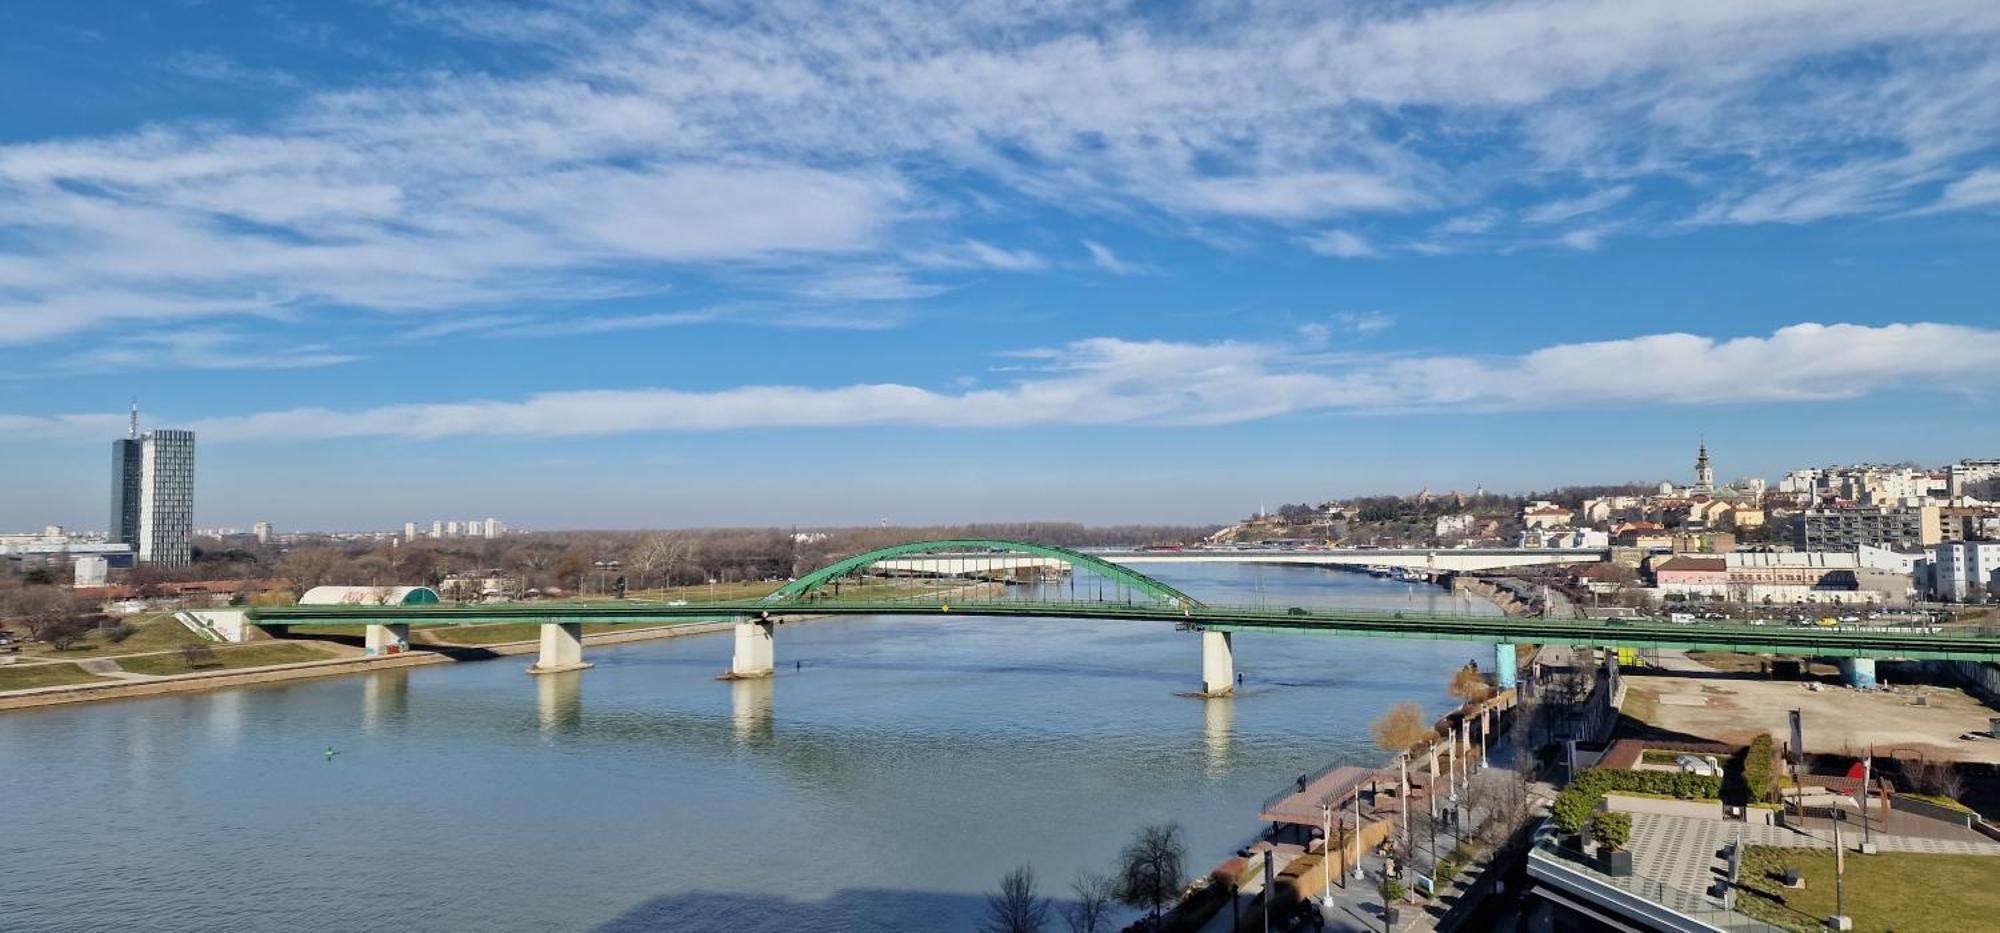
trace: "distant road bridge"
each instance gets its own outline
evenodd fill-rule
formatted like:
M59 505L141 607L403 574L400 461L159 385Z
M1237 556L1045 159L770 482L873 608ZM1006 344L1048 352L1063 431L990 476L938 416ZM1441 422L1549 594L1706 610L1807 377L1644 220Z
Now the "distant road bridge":
M1418 570L1434 574L1474 573L1505 569L1603 562L1609 558L1609 549L1541 549L1529 548L1439 549L1361 549L1289 550L1240 548L1236 549L1151 550L1089 550L1081 553L1121 566L1169 563L1216 564L1285 564L1352 568L1375 567ZM1034 567L1068 567L1067 559L1018 553L1001 557L975 553L908 555L881 560L875 565L885 571L937 575L953 575L970 560L977 560L986 573Z
M860 554L801 577L762 599L707 602L594 601L424 606L300 606L241 610L244 622L267 627L344 625L367 626L370 646L407 646L411 624L539 623L543 629L536 673L580 669L583 623L657 624L734 621L736 649L726 678L767 677L773 672L775 627L789 615L967 615L1161 622L1201 633L1202 650L1201 696L1225 696L1235 688L1232 636L1237 633L1352 636L1488 642L1497 645L1496 672L1509 686L1513 671L1513 646L1519 643L1731 651L1839 658L1851 677L1871 677L1874 658L2000 661L2000 629L1805 627L1710 621L1688 624L1656 619L1554 619L1298 607L1260 608L1210 605L1123 565L1117 557L1026 543L979 538L909 543ZM1050 560L1070 567L1068 586L1036 588L1021 599L1002 579L1024 567L1043 567ZM927 579L909 579L918 567ZM1095 578L1079 586L1076 575Z

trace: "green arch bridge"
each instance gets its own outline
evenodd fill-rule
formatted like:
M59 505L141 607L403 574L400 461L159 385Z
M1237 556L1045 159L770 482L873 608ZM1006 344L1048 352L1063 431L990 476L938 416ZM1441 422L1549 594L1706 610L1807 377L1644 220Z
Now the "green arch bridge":
M1844 659L1849 672L1880 657L2000 662L2000 629L1943 627L1777 626L1725 621L1679 623L1661 619L1556 619L1331 608L1222 606L1205 603L1142 573L1079 551L1034 543L987 539L951 539L902 544L858 554L805 575L760 599L705 601L555 601L472 605L294 606L242 610L244 623L266 627L348 625L368 627L370 649L407 644L410 624L540 623L543 629L536 673L587 668L581 657L581 626L587 622L650 625L735 622L736 648L727 677L767 677L773 669L775 627L788 617L819 615L966 615L1159 622L1200 633L1203 650L1201 695L1227 695L1234 687L1232 636L1237 633L1325 635L1488 642L1500 646L1503 678L1511 676L1512 646L1518 643L1730 651Z

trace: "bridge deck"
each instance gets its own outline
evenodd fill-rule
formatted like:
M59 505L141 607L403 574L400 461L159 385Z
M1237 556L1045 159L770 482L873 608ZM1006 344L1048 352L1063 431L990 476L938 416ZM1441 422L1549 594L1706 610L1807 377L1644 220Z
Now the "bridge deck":
M247 610L247 621L266 626L407 623L457 624L579 622L659 625L748 619L768 615L965 615L1167 622L1197 630L1652 648L1656 647L1816 656L2000 661L2000 628L1902 628L1766 626L1724 622L1686 624L1654 619L1556 619L1339 609L1280 609L1202 605L1184 609L1145 603L1048 602L1004 600L936 603L901 600L809 600L793 603L738 601L679 605L639 602L552 602L459 606L301 606Z

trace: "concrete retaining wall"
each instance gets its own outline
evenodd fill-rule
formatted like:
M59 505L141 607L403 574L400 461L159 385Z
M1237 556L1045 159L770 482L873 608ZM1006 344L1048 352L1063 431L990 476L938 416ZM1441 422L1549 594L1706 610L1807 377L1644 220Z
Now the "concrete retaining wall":
M1604 798L1607 809L1630 813L1639 813L1721 821L1730 819L1723 804L1717 802L1682 800L1669 800L1607 793ZM1746 822L1755 825L1775 825L1777 811L1755 807L1746 809Z

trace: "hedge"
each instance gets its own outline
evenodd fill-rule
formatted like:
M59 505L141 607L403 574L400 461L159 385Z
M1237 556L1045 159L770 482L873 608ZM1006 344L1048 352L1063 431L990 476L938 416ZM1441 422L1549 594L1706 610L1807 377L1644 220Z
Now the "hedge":
M1581 771L1557 796L1552 808L1552 814L1559 829L1566 833L1579 833L1590 821L1607 793L1634 793L1681 799L1719 799L1722 783L1721 777L1676 772L1640 771L1594 768Z

